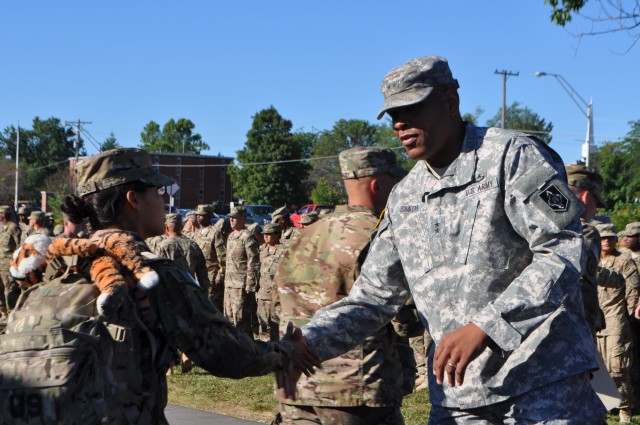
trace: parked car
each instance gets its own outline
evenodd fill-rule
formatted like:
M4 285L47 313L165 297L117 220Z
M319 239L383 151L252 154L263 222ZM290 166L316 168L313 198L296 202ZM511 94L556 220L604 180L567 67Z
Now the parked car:
M261 225L271 222L271 215L275 209L269 205L246 205L247 215L247 223L255 222Z
M299 223L302 215L315 211L319 213L323 210L331 210L335 207L327 205L307 204L298 210L297 212L290 215L290 218L296 227L303 227Z

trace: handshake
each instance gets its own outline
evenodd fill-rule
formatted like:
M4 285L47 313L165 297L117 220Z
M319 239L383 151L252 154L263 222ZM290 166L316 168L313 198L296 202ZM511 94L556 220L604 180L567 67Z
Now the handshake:
M285 345L290 353L289 360L283 367L276 371L276 382L278 389L283 390L286 398L296 399L296 385L303 372L306 376L310 376L315 372L315 368L321 368L321 362L316 352L308 346L300 328L297 328L289 321L285 334L279 342L280 345Z

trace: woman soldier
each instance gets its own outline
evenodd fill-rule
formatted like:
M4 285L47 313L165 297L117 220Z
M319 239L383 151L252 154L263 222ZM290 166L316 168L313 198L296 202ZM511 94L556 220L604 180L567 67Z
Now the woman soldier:
M157 424L166 422L163 412L167 399L165 374L171 360L171 353L180 350L196 363L214 375L235 378L261 375L295 366L310 372L313 365L319 364L310 351L299 357L291 358L291 348L304 345L299 335L291 331L281 341L266 343L253 340L244 333L236 330L208 299L206 294L186 273L182 273L168 260L148 260L151 256L146 254L147 261L160 277L158 284L146 290L132 289L126 301L133 307L119 311L134 313L133 328L129 332L133 339L133 354L114 357L114 376L125 383L119 385L114 398L115 404L109 413L115 423ZM118 149L105 152L77 163L77 192L80 196L63 207L78 210L69 212L87 216L93 229L92 240L99 240L108 232L120 232L136 238L140 251L148 251L143 239L162 234L165 230L164 217L164 187L173 184L174 180L156 171L147 152L139 149Z

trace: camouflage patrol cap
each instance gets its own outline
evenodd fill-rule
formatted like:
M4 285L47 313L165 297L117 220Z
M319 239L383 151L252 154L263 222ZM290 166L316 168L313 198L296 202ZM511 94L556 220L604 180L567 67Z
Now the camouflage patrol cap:
M344 179L351 179L386 173L402 178L407 174L407 171L397 165L397 160L395 155L389 148L371 147L357 147L340 152L339 159L342 177Z
M239 206L240 207L236 207L232 208L228 216L231 217L236 218L247 215L247 212L245 207Z
M285 206L284 206L275 210L272 214L272 222L273 222L282 217L286 217L290 215L290 210Z
M615 227L616 226L610 223L606 223L608 224L600 224L596 225L596 227L601 237L605 238L608 237L618 237Z
M213 212L213 206L209 204L201 204L199 205L198 205L196 210L195 213L197 215L211 215Z
M381 87L381 91L384 96L384 104L377 117L378 121L390 109L416 104L426 99L437 86L452 85L459 87L457 80L453 78L450 68L446 59L438 56L426 56L413 59L393 69L384 77Z
M579 188L587 190L592 193L596 200L597 206L600 208L605 208L606 206L601 196L603 185L603 179L596 169L582 164L566 164L565 168L567 175L568 184Z
M307 225L311 224L315 222L319 219L318 213L314 211L312 212L303 214L300 220L300 224Z
M28 219L31 220L31 219L42 220L45 218L45 213L41 211L32 211L29 216Z
M170 213L165 216L165 224L168 225L175 225L182 226L183 222L182 221L182 216L178 213Z
M626 225L625 230L626 236L632 236L630 237L636 236L640 234L640 222L631 222Z
M17 213L19 215L27 215L30 213L30 209L27 207L23 205L19 207Z
M10 206L6 205L0 205L0 213L9 214L11 213L13 209Z
M124 148L106 151L78 162L75 171L78 182L77 192L81 196L91 194L109 188L137 181L158 187L172 186L175 180L158 172L153 166L151 159L147 151L140 149Z
M272 223L268 223L263 226L263 230L262 233L265 234L274 234L278 233L278 234L282 232L281 226L278 224Z
M185 215L186 217L197 216L196 211L192 210L190 211L188 211Z
M263 233L263 228L257 223L253 223L248 226L247 225L247 230L254 235L259 235Z

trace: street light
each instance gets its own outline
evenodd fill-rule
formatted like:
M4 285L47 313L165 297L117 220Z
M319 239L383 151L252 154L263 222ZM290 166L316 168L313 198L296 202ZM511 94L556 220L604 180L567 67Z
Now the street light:
M593 113L592 100L588 103L583 99L562 75L537 71L535 74L536 77L550 76L554 77L565 91L571 98L588 120L586 140L582 147L582 157L588 167L589 165L589 160L592 149L595 145L593 134ZM586 107L586 114L583 108Z

